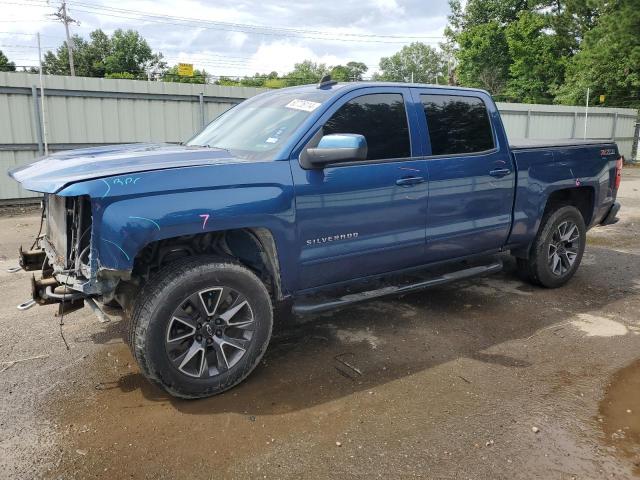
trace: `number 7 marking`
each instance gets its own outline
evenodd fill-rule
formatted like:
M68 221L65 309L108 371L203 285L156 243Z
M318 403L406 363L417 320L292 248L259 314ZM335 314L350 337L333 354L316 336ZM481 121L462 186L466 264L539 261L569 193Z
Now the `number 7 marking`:
M210 216L209 214L202 214L198 216L204 219L203 222L202 229L204 230L206 226L208 220Z

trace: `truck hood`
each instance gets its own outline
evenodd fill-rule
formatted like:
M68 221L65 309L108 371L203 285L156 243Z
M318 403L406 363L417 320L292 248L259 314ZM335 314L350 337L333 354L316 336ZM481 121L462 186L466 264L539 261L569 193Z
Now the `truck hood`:
M138 172L173 168L238 162L243 161L232 157L227 150L205 147L164 144L125 144L79 149L54 153L28 165L19 167L8 172L10 176L21 184L25 189L45 193L55 193L70 184L80 181Z

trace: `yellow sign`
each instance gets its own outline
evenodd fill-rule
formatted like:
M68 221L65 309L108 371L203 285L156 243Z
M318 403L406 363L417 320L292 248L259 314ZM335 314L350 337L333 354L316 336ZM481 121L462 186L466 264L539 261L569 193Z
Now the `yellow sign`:
M605 101L605 95L600 95L599 97L599 101L600 103L604 103Z
M178 63L178 75L181 76L193 76L193 64L182 63Z

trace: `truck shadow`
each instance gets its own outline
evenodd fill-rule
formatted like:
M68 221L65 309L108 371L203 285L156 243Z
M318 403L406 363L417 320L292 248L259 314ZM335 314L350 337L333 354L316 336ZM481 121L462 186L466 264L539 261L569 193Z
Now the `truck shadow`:
M464 358L514 369L531 368L525 348L514 357L490 351L492 347L511 341L527 342L537 335L554 335L556 330L572 329L565 323L580 314L600 310L640 287L640 256L604 248L588 247L584 264L570 284L560 289L550 290L530 286L517 278L510 262L502 274L440 287L399 298L392 297L355 306L308 319L304 323L285 317L277 329L263 361L243 384L222 395L197 401L177 400L151 384L135 370L119 377L115 382L105 385L106 394L117 397L116 403L127 409L127 397L138 391L147 402L169 403L182 414L206 415L230 412L248 415L272 415L302 410L358 392L363 392L449 362ZM471 383L492 380L467 378L463 370L450 381ZM125 361L133 362L126 347L119 353ZM136 408L141 405L138 394L131 402ZM110 333L115 334L120 327L116 324Z

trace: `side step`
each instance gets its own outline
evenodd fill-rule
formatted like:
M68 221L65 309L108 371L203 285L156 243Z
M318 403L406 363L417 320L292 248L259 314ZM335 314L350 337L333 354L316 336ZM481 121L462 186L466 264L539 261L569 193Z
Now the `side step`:
M294 314L303 315L313 314L389 295L399 295L473 277L500 272L503 267L502 261L497 260L489 264L475 266L443 274L426 279L409 283L394 284L375 289L356 293L351 293L337 298L317 297L311 297L300 301L294 304L292 308Z

